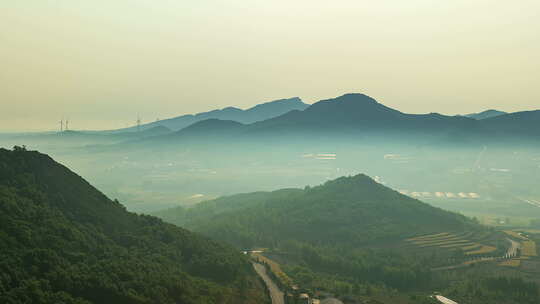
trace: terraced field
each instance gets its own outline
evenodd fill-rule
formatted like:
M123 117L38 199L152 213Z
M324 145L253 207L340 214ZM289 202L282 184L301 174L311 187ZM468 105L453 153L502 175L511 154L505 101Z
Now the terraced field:
M447 232L413 237L405 240L410 245L419 249L455 250L460 248L466 257L459 265L467 265L484 262L496 262L498 266L517 268L523 269L525 264L536 261L538 256L536 242L527 236L527 231L517 230L506 230L504 235L499 232L491 232L487 231L479 232ZM506 254L497 251L496 245L501 241L510 241L513 245L507 249ZM449 267L435 268L438 269L449 269Z
M489 237L489 233L476 233L470 232L460 233L445 232L441 233L420 236L406 239L406 241L421 248L430 248L453 249L459 248L467 255L481 255L490 253L496 251L496 247L487 245L483 242Z
M477 255L490 253L496 250L496 247L490 246L482 245L479 249L465 252L466 255Z
M519 267L521 263L521 260L519 258L516 258L512 259L506 260L498 264L499 266L514 267Z
M474 244L472 245L461 247L462 250L466 252L479 249L479 248L483 246L480 244Z
M503 231L510 236L517 239L524 241L530 240L529 239L521 234L521 233L514 231L508 230Z

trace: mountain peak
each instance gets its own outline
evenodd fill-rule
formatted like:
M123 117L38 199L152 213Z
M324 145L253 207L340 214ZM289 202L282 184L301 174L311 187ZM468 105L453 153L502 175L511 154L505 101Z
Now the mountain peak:
M246 112L257 111L263 111L267 109L273 108L277 110L284 106L284 110L290 109L291 110L303 110L309 106L303 102L299 97L293 97L291 98L281 99L262 103L254 106L246 110Z
M343 95L333 99L336 101L356 101L369 102L378 103L375 99L365 94L361 93L347 93Z
M342 192L346 195L350 195L350 192L354 192L377 191L384 191L391 190L378 183L373 179L367 175L363 174L359 174L351 176L343 176L336 179L327 181L323 184L319 186L315 186L314 189L321 191L329 191ZM394 195L393 193L390 195Z
M494 117L501 116L509 113L493 109L488 109L488 110L477 113L475 113L464 115L466 117L472 118L478 120L480 120Z
M356 174L358 175L348 176L343 176L333 180L326 182L325 185L334 184L363 184L368 183L370 184L375 182L372 178L364 174Z
M328 119L329 117L337 123L356 123L360 120L384 120L393 119L403 114L398 111L385 106L379 103L373 98L367 95L360 93L348 93L336 98L319 101L304 111L307 112L312 113L320 119Z
M182 130L202 130L209 129L220 128L239 127L244 125L242 123L230 120L223 120L214 118L210 118L205 120L199 121L189 126Z

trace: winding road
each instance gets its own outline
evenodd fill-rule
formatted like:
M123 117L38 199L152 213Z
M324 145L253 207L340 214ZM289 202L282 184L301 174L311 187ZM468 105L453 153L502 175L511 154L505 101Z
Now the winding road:
M274 282L268 275L264 266L264 265L257 263L253 262L253 265L258 275L262 278L266 285L269 291L272 302L272 304L284 304L284 294L278 287Z
M476 260L481 261L491 261L499 259L509 259L517 257L518 253L518 249L522 248L520 242L515 241L509 238L505 238L510 242L511 245L503 256L499 257L485 257L479 258ZM469 264L463 263L455 265L433 268L432 270L440 271L441 270L449 270L467 267L469 266Z
M444 304L458 304L458 303L445 297L440 295L436 295L435 298L440 302Z

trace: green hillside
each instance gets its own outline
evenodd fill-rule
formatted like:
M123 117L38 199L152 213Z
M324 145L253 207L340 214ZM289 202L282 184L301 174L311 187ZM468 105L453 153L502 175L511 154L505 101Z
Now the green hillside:
M201 203L189 209L180 208L166 210L157 214L166 220L230 243L240 248L264 248L261 255L279 265L289 279L280 280L293 291L293 284L314 295L333 295L349 303L411 303L418 304L437 302L426 295L439 291L460 303L483 304L487 303L508 304L538 303L538 286L513 270L493 263L482 263L447 271L433 271L438 267L459 265L464 261L470 261L459 248L438 249L413 245L409 242L410 238L425 240L436 235L445 235L445 241L453 235L462 236L474 240L478 237L502 238L497 233L461 215L439 209L399 193L380 184L365 175L342 177L315 187L233 195Z
M445 231L483 230L483 228L463 216L436 208L401 194L382 185L363 174L352 177L342 177L319 186L302 189L287 189L277 191L235 195L201 203L193 208L168 210L157 214L166 220L243 248L264 247L277 254L276 258L283 260L293 277L311 286L330 286L345 282L353 285L368 282L405 290L419 286L426 287L433 283L429 265L434 261L403 254L399 251L385 248L410 236Z
M188 209L177 208L157 214L166 220L204 233L243 247L252 247L256 246L269 247L288 239L305 241L310 243L339 244L355 247L375 241L399 239L409 236L440 231L461 230L476 226L473 222L463 216L442 210L403 195L384 186L363 175L359 175L352 177L343 177L312 188L301 189L289 189L277 191L235 195L201 203L194 208Z
M210 240L169 224L164 223L158 218L130 213L118 202L110 200L77 175L45 155L18 148L13 151L0 149L0 303L265 303L264 293L247 259L235 249Z

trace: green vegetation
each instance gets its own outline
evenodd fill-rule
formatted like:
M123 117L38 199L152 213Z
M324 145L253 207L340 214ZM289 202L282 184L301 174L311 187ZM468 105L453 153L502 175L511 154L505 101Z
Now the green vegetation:
M327 182L322 186L234 195L200 203L193 208L176 208L157 213L164 219L235 245L240 248L269 248L262 254L279 265L281 270L297 285L314 295L330 293L337 297L354 301L377 301L381 303L437 303L427 296L436 290L459 302L478 304L489 303L505 303L508 296L514 296L511 286L517 286L521 303L534 303L539 300L537 284L522 279L515 267L499 267L497 263L475 263L474 255L486 255L499 256L505 253L505 235L482 226L464 216L439 209L398 193L363 175L344 177ZM453 270L433 271L441 266L462 265Z
M467 233L458 234L446 233L441 233L416 237L407 239L406 241L423 248L431 248L436 247L449 249L452 248L460 248L465 255L480 255L494 252L498 249L493 246L486 245L479 243L487 240L483 237L484 233L477 235L468 231Z
M462 215L444 211L403 195L384 186L363 175L358 175L353 177L343 177L312 188L283 190L267 193L263 192L237 195L201 203L194 208L169 210L157 214L166 220L199 231L242 247L273 247L287 240L302 240L307 243L316 244L340 244L347 243L349 247L355 247L375 241L400 239L404 237L437 231L460 230L480 227Z
M406 290L413 289L418 286L428 286L434 283L427 256L422 258L402 255L396 251L378 248L379 244L392 244L414 235L446 231L482 230L483 228L463 216L435 208L385 187L364 175L352 177L343 177L312 188L283 190L267 193L242 194L204 202L191 209L180 208L159 213L164 219L203 233L217 239L229 242L241 248L266 247L279 254L285 262L285 268L299 283L322 289L335 287L334 291L355 289L355 284L371 284Z
M16 146L14 151L0 149L0 303L207 303L266 303L263 290L247 259L234 249L163 222L158 218L130 213L117 201L110 200L78 176L45 155Z
M464 303L483 304L494 303L517 304L536 304L540 300L538 287L536 283L526 281L521 278L515 277L502 277L498 276L489 278L481 277L454 283L452 287L448 289L447 294L452 298L458 298Z

